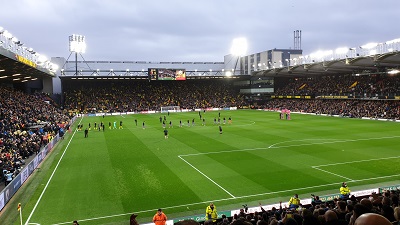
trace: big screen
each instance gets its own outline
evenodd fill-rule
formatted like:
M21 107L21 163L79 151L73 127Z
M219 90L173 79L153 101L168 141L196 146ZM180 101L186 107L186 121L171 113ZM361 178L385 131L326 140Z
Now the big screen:
M176 69L158 68L149 68L148 71L148 76L149 80L186 80L186 73L185 69Z

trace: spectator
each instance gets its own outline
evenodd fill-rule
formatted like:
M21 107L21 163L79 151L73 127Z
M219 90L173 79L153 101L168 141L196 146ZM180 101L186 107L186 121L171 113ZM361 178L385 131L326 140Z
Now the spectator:
M394 225L400 225L400 207L396 207L394 210L395 223L392 224Z
M358 217L355 222L354 225L392 225L392 223L384 217L378 214L372 213L367 213Z

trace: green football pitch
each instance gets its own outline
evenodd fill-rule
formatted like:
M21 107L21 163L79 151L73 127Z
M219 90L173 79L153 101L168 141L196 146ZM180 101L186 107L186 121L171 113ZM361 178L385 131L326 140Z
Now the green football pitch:
M71 224L71 220L78 220L82 224L127 224L132 213L138 214L138 222L143 223L150 222L157 209L161 207L170 219L191 215L203 214L207 205L212 201L222 211L241 208L243 204L254 206L282 201L286 204L292 194L298 193L301 200L309 198L311 194L323 195L337 193L342 181L346 181L352 191L399 183L400 145L400 123L345 118L292 114L291 120L279 120L279 113L250 110L232 111L209 111L201 114L206 121L206 126L202 125L197 112L162 114L143 114L116 116L78 118L71 133L59 143L49 158L24 186L17 197L24 199L23 221L29 219L30 224ZM165 139L159 116L166 117L169 138ZM92 127L87 138L84 137L84 131L77 131L76 126L79 122L85 129L90 122ZM105 132L92 129L95 123L106 123ZM221 116L222 135L213 120L218 117L219 112ZM13 224L19 224L16 207ZM121 120L124 129L118 129ZM232 123L228 124L228 117L232 117ZM169 121L173 122L173 127L169 129ZM112 129L115 120L117 129ZM144 120L147 127L141 128ZM181 119L183 127L178 126Z

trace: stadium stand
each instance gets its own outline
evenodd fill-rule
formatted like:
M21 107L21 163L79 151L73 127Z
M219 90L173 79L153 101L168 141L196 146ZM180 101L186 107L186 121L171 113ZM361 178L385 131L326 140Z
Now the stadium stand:
M347 95L351 94L355 96L357 95L369 98L379 96L387 96L400 95L400 76L380 75L361 76L345 75L339 75L337 76L327 76L303 77L290 79L289 83L283 87L279 88L275 93L275 95L308 95L312 96L331 95Z
M273 208L270 210L266 210L260 205L259 209L248 213L243 210L231 217L220 217L215 224L222 225L261 225L292 224L317 225L342 224L347 224L352 225L357 224L357 218L365 214L374 214L380 217L389 224L397 225L399 220L399 209L398 205L399 197L399 190L387 190L382 193L374 193L370 196L358 197L351 196L347 201L338 199L333 199L332 201L322 202L317 204L313 201L311 205L306 205L297 209L288 210L287 205L280 204L279 208ZM182 221L174 224L195 224L195 221ZM200 224L206 224L207 222L200 221Z
M38 93L30 95L5 87L1 87L0 92L0 117L0 167L2 171L2 181L5 181L4 174L12 173L12 178L19 174L21 168L30 157L38 153L42 147L58 133L61 127L66 127L70 117L61 110L53 105L47 95Z
M96 82L78 83L82 86L76 85L73 83L65 85L65 99L64 108L71 110L78 110L84 112L133 112L153 110L159 110L163 106L179 106L186 109L201 108L210 108L214 107L221 108L236 106L240 107L245 105L244 98L239 94L239 90L233 86L232 82L227 82L224 80L205 80L187 81L183 82L175 81L170 82L166 81L151 82L138 80L131 82L124 81L116 82Z

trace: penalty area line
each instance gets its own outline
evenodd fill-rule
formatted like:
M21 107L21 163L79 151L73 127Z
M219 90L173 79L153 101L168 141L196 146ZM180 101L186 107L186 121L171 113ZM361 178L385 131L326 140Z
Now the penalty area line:
M177 156L191 167L194 169L202 175L213 183L229 195L233 198L237 198L233 195L228 191L224 188L209 177L194 166L190 163L184 159L180 156Z
M344 176L342 176L338 174L324 170L317 167L311 167L314 169L319 170L326 173L336 176L343 178L344 178L350 181L355 181L352 179L348 178Z

